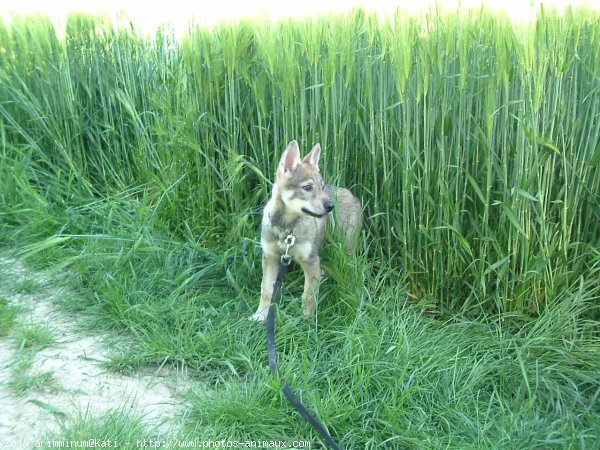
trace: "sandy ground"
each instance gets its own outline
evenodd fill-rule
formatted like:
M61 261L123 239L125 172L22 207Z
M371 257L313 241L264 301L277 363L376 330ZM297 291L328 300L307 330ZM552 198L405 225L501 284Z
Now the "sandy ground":
M176 429L185 408L180 399L180 393L188 390L191 383L184 373L165 368L150 373L128 376L111 373L104 368L102 363L107 360L109 352L105 344L106 336L83 336L77 327L76 318L59 311L52 301L60 295L71 295L60 288L56 288L42 275L28 272L19 261L11 258L0 257L0 270L5 282L0 284L0 296L19 306L24 311L18 315L18 323L26 325L44 324L53 331L56 343L36 354L32 372L53 372L55 382L51 386L28 391L20 397L8 384L13 375L18 347L10 332L0 339L0 449L7 442L44 440L59 430L61 421L67 424L72 420L82 417L100 417L110 410L130 410L144 417L150 429L157 429L160 434ZM34 279L42 288L31 294L20 294L9 291L11 282L25 276ZM55 409L65 414L56 414Z

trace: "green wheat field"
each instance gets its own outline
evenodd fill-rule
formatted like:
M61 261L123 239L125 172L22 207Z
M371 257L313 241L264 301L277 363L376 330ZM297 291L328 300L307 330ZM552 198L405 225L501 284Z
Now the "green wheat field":
M520 26L483 10L461 15L396 16L384 21L358 10L346 16L277 22L244 22L211 28L193 27L179 40L166 28L149 37L100 17L70 16L63 38L44 17L19 18L0 25L0 247L25 259L30 266L62 274L79 299L60 304L94 330L115 333L131 344L121 362L133 369L167 364L187 368L200 387L181 399L189 405L183 426L172 435L189 439L304 439L323 449L322 440L288 404L267 367L265 327L247 320L257 306L261 280L260 219L280 155L289 141L296 138L305 152L319 141L323 149L321 172L328 183L349 187L364 203L366 221L356 254L347 256L339 239L331 236L322 252L324 274L316 321L306 321L301 314L302 271L289 273L277 323L281 374L344 449L598 449L600 443L600 13L578 8L562 14L541 10L535 23ZM117 428L131 439L153 436L138 420L122 419L64 429L65 437L86 427L108 435Z

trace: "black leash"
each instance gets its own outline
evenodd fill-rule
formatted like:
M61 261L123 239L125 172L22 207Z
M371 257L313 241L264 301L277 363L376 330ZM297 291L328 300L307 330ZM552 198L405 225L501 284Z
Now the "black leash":
M282 256L277 277L273 287L272 300L268 310L267 321L267 342L269 366L272 374L276 375L278 371L277 362L277 353L275 341L275 324L276 308L282 294L282 289L283 279L288 271L291 259L286 250L286 255ZM335 442L326 429L310 412L306 407L294 393L289 385L282 380L282 390L288 400L294 407L319 433L334 450L341 450L341 447Z

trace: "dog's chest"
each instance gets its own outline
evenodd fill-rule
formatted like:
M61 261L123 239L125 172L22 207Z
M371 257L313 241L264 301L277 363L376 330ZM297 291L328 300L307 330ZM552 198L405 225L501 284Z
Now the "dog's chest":
M267 255L279 257L285 253L287 246L285 242L287 236L291 233L295 239L294 245L290 246L288 251L294 260L299 261L310 259L318 255L327 222L327 218L320 218L306 217L300 220L296 220L289 230L287 228L276 225L271 217L279 217L276 210L277 204L271 200L266 206L264 211L262 223L261 242L263 253Z
M301 236L297 236L294 234L295 241L293 245L288 246L285 241L288 234L284 232L273 232L275 233L270 233L267 239L263 238L261 241L263 252L268 255L275 255L279 256L284 254L287 250L294 260L308 260L315 252L314 240L312 241L305 239Z

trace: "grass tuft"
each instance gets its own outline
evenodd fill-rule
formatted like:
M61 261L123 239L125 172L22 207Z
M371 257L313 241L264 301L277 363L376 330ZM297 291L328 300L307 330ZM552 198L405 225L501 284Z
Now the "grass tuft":
M15 326L18 310L15 306L11 304L4 298L0 296L0 337L8 333Z
M101 417L94 417L87 414L80 417L73 423L63 424L60 432L45 439L43 443L44 448L54 448L62 442L72 444L87 442L91 438L114 448L132 448L140 441L139 445L143 444L146 438L146 445L156 445L160 436L151 431L155 431L146 425L141 418L131 411L123 411L115 410L108 412Z
M35 355L35 351L20 351L16 356L12 369L12 373L7 385L17 396L24 396L33 391L49 391L53 392L59 390L59 383L56 379L52 371L39 371L34 367Z
M47 326L43 325L37 325L35 326L21 326L16 328L12 334L12 336L15 346L22 350L37 352L51 346L57 342L54 336L54 332Z

